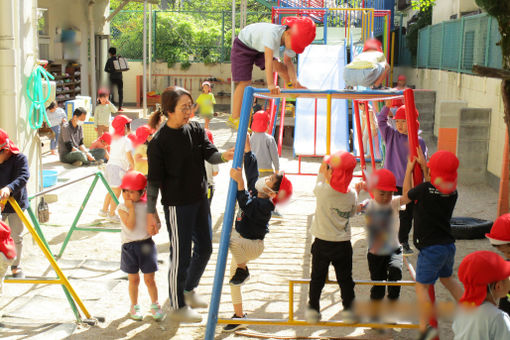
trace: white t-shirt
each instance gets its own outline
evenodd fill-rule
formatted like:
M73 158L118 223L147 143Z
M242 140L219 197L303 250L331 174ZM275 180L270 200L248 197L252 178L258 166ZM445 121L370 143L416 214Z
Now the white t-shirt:
M265 47L267 47L273 51L273 57L282 57L280 50L282 36L286 29L286 26L279 25L268 23L255 23L247 26L242 29L238 36L242 43L251 48L259 52L265 53ZM284 54L292 58L296 56L296 54L293 50L284 48Z
M510 316L490 302L486 301L476 308L468 308L460 307L454 319L452 327L454 334L454 340L497 340L510 339Z
M208 184L209 185L214 185L214 178L213 173L215 172L219 172L219 168L218 164L212 164L206 161L204 161L205 168L206 172L206 176Z
M343 241L349 241L351 238L351 231L348 219L356 214L356 209L357 195L355 191L351 190L346 193L342 193L335 190L327 183L323 174L318 174L317 181L314 191L316 198L316 209L314 218L311 229L312 235L322 240L338 242Z
M378 255L390 255L397 249L400 247L398 236L400 224L399 213L400 210L405 210L405 206L400 206L400 200L401 196L395 196L389 204L385 205L378 204L374 199L364 201L364 206L366 201L367 203L365 210L368 234L368 251L373 254Z
M135 209L135 213L136 219L135 226L133 230L129 230L121 221L121 240L122 244L131 242L144 240L150 238L151 236L147 231L146 215L147 213L147 203L140 201L138 202L133 202ZM127 212L129 211L124 203L120 203L117 209Z
M111 142L110 149L108 164L116 165L127 171L130 165L126 155L128 152L132 152L133 148L131 140L125 136L120 137L113 137Z

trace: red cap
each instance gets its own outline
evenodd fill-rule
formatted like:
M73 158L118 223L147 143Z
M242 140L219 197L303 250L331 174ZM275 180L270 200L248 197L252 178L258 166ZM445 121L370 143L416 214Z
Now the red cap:
M126 116L121 114L116 116L111 123L113 128L114 128L115 134L123 136L124 135L125 135L124 131L126 124L130 123L133 120Z
M266 132L269 123L270 117L269 111L265 111L261 110L259 111L258 111L253 115L251 127L252 131L257 132Z
M104 142L109 145L111 144L112 137L110 133L109 132L105 132L100 136L99 140L103 141Z
M397 110L394 115L393 119L396 120L406 120L406 114L405 105L401 105Z
M383 191L397 191L396 183L396 179L394 175L390 170L386 169L380 169L373 171L369 178L369 182L368 184L369 190L377 189Z
M372 38L365 41L364 46L362 51L364 52L368 50L376 50L380 52L382 52L382 44L378 39Z
M122 179L121 185L121 189L129 190L133 190L136 191L145 189L145 188L147 184L147 179L143 173L136 171L132 170L132 171L127 172Z
M510 214L507 213L502 215L495 220L489 233L484 234L489 240L492 245L501 245L510 243Z
M316 34L316 25L311 18L307 17L285 17L281 23L290 27L291 31L291 40L292 50L298 54L302 53L306 47L312 43L315 38Z
M330 184L333 189L342 193L347 193L349 189L348 189L353 176L353 171L356 166L356 161L355 157L351 154L347 152L343 151L339 151L329 156L325 156L324 160L333 170L332 176L330 182Z
M470 303L478 306L487 298L487 287L489 284L503 280L510 276L510 262L506 261L498 254L488 251L475 251L464 258L459 267L458 274L459 280L464 284L464 293L458 302Z
M444 150L440 150L433 154L428 162L428 166L430 170L431 184L442 193L447 194L451 193L456 190L457 180L457 171L459 164L458 158L451 152Z
M142 125L136 129L136 142L134 142L135 145L139 145L145 143L147 139L154 131L152 128L147 125Z
M400 81L406 81L406 76L402 74L400 75L399 75L397 80Z
M273 199L273 204L280 204L285 202L289 200L293 192L293 188L292 184L288 178L286 177L284 173L282 173L283 175L282 181L280 185L280 187L277 194Z
M14 259L16 256L16 251L14 242L11 236L11 230L9 226L4 223L5 222L0 221L0 252L4 254L7 259Z
M19 148L10 140L8 134L2 129L0 129L0 150L7 149L11 151L12 153L17 154L20 152Z
M209 129L205 129L206 134L209 140L213 145L214 143L213 135L212 133Z
M135 133L129 133L127 136L130 140L134 146L138 145L138 139Z
M396 107L398 108L403 105L404 105L404 100L399 98L395 99L391 99L391 106L392 108Z
M98 96L105 95L109 95L109 90L106 88L100 88L98 91Z

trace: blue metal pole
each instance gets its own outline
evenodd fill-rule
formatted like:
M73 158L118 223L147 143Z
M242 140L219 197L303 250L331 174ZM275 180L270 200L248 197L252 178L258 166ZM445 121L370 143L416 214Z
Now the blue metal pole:
M208 316L205 338L207 340L213 340L217 323L219 306L221 295L222 286L224 278L228 249L234 217L234 211L236 202L237 184L233 179L230 179L229 188L227 197L221 236L220 239L217 261L211 299ZM244 149L253 98L254 88L248 85L244 92L238 131L232 167L237 168L241 167L244 154Z
M325 13L324 18L324 22L323 20L324 25L324 29L323 34L324 44L327 45L327 38L328 20L328 16L329 8Z

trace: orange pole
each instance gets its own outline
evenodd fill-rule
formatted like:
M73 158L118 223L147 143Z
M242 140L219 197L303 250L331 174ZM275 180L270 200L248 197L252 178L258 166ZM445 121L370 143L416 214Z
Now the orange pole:
M509 139L508 130L506 130L505 144L504 145L503 161L501 175L499 190L498 207L497 215L500 216L504 214L509 212Z

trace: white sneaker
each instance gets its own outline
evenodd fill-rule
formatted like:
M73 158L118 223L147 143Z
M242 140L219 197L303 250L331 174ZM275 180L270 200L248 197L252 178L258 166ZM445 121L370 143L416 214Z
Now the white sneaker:
M359 320L352 310L343 310L341 313L341 317L343 322L347 324L353 324L358 323Z
M178 309L174 309L168 314L169 318L177 322L188 323L198 323L202 321L202 316L197 312L192 309L188 306L185 306Z
M109 214L105 211L101 209L100 210L98 214L100 217L107 217L108 215Z
M114 214L115 215L108 215L108 220L114 223L120 223L120 218L119 216Z
M194 308L207 308L208 304L202 296L197 293L193 290L191 291L184 291L184 296L185 302L189 307Z
M314 324L320 322L321 318L321 313L316 310L310 307L309 306L305 312L305 318L308 323Z

